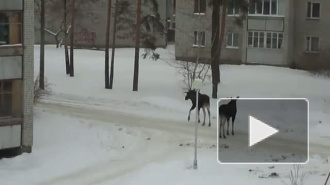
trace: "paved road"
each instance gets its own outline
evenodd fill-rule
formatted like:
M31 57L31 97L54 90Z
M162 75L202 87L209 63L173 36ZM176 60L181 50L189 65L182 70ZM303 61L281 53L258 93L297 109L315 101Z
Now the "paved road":
M140 116L136 115L113 111L90 108L87 106L82 106L78 104L67 104L63 102L39 103L36 108L44 109L48 112L68 115L80 118L100 121L106 123L113 123L121 125L123 127L130 127L141 132L144 136L154 138L148 144L142 143L136 143L135 148L130 152L123 153L114 158L110 158L107 162L93 165L81 170L55 178L41 184L53 185L60 184L64 185L69 183L70 185L77 184L81 185L88 184L98 184L105 182L134 171L149 163L165 161L169 160L187 158L191 154L191 148L180 147L180 143L192 143L194 131L194 124L185 122L177 122ZM210 150L209 146L216 145L216 134L217 132L215 127L199 127L198 136L199 134L199 147ZM316 154L328 156L330 153L330 146L315 144L310 144L310 154ZM239 147L243 143L241 139L246 138L246 133L241 133L237 132L235 136L227 139L226 142L229 146ZM287 142L279 139L272 143L273 148L277 151L281 151L285 152L286 148L283 148L282 142ZM159 138L156 131L160 131L164 133ZM300 147L300 143L293 143L293 147ZM213 150L214 154L216 156L216 150Z

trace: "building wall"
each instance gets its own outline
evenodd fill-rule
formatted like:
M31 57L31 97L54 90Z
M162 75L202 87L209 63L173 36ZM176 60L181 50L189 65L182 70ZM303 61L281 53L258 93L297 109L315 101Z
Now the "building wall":
M259 31L274 32L283 33L283 39L282 48L278 49L261 48L257 48L247 47L247 56L246 63L251 64L260 64L280 66L288 66L288 60L289 38L293 37L291 36L289 31L292 26L289 20L290 20L289 1L283 0L278 0L278 15L274 16L262 16L248 15L248 31Z
M23 42L24 46L23 67L24 92L23 101L24 108L23 117L24 117L22 131L22 150L30 153L33 142L33 111L34 77L34 0L24 0L24 13L23 38L24 38Z
M206 13L203 15L194 14L194 1L188 0L178 0L176 3L176 13L175 20L176 24L175 43L175 54L177 59L190 60L194 61L199 53L200 57L204 59L210 58L211 46L211 31L212 9L208 7L206 9ZM205 31L205 47L200 47L200 48L193 46L194 42L194 31L199 31Z
M321 2L321 10L320 19L307 19L307 0L295 0L295 19L294 48L294 61L297 67L304 69L330 69L330 22L330 1L326 0L322 0L312 1L313 2ZM307 46L306 36L318 36L320 39L320 50L318 53L314 53L306 52L306 44Z
M226 27L225 31L226 33L230 32L234 32L239 34L239 47L237 48L230 48L226 47L227 38L225 33L224 41L222 47L220 64L240 64L244 62L243 55L245 54L246 46L245 48L246 38L246 22L245 20L242 26L235 24L235 17L233 16L228 16L226 20Z
M33 99L34 85L33 81L34 77L34 66L33 68L34 58L34 0L1 0L0 10L5 20L7 16L9 21L7 26L3 26L2 28L4 32L9 34L9 37L2 37L2 44L0 47L0 77L1 83L5 83L10 84L11 88L10 92L13 99L6 104L6 111L1 113L0 124L0 132L2 133L0 143L0 149L14 148L19 150L16 152L30 152L33 144Z
M83 4L79 4L79 0L76 0L76 5L77 13L81 16L76 16L75 25L74 42L76 46L89 47L95 47L100 48L104 47L105 43L106 33L106 26L107 12L108 0L101 0L94 2L90 2ZM124 30L118 30L116 38L116 47L131 47L135 46L135 34L129 29ZM61 23L61 19L54 19L52 13L49 13L48 17L46 17L47 27L49 28L53 28L54 33ZM159 5L159 13L161 17L162 22L165 27L166 23L166 9L167 5L166 1L158 1ZM166 39L165 34L161 35L158 34L157 39L157 46L162 47L166 47ZM142 14L144 14L151 11L148 5L147 1L142 0ZM128 0L132 3L131 6L131 10L133 17L134 22L136 21L135 17L136 7L136 1L132 0ZM55 38L50 34L46 32L46 43L55 44ZM112 43L112 31L114 20L114 9L112 9L111 16L112 14L110 33L110 46ZM35 36L35 43L40 43L40 31L36 31ZM113 8L115 4L115 0L112 0ZM39 24L36 20L36 27L39 27ZM61 8L59 11L63 11Z
M243 22L243 27L237 26L234 22L234 17L228 15L227 18L226 32L235 32L239 33L239 48L225 48L226 39L223 43L221 57L221 63L239 64L243 63L250 64L259 64L285 66L293 66L294 63L298 68L307 69L330 69L330 52L326 52L330 50L330 22L328 21L330 17L330 1L324 0L313 0L312 2L321 2L321 18L316 20L307 19L307 2L311 0L278 0L278 16L261 16L249 15L247 20ZM179 59L194 61L196 57L196 48L191 47L193 40L193 32L200 24L206 30L206 46L200 50L202 57L210 58L211 22L212 9L208 8L206 14L203 16L201 24L198 23L198 16L193 17L194 1L183 0L177 2L177 12L176 21L177 25L176 34L176 57ZM248 47L248 30L253 31L260 31L283 32L283 43L282 48L277 50L273 49L259 48ZM306 36L318 36L320 39L320 51L317 53L306 52L306 44L307 46Z

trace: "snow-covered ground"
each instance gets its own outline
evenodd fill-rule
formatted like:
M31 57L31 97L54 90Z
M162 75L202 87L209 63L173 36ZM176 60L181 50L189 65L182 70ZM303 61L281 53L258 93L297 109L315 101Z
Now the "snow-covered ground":
M104 51L75 50L75 77L71 78L65 74L64 51L51 46L46 46L46 76L51 86L53 94L36 107L33 153L23 155L10 159L0 159L0 184L71 184L135 184L219 184L223 182L228 184L286 184L282 181L288 182L288 175L292 165L283 165L219 165L216 161L216 100L211 101L212 127L200 127L199 152L199 169L195 171L191 169L193 153L193 122L187 123L187 116L191 103L185 100L182 88L182 78L175 68L163 61L140 60L139 92L132 92L134 49L116 49L116 56L114 90L104 90ZM302 172L305 173L305 184L323 184L330 169L328 158L330 154L330 91L330 79L316 77L305 71L277 67L234 65L221 65L221 83L219 87L219 98L233 96L247 97L308 98L310 103L310 124L311 158L308 164L303 166ZM167 50L159 49L161 57L169 61L173 59L173 46ZM35 75L38 71L38 46L35 46ZM210 95L211 86L208 81L201 92ZM273 172L279 173L279 178L267 178ZM234 144L228 138L228 145Z

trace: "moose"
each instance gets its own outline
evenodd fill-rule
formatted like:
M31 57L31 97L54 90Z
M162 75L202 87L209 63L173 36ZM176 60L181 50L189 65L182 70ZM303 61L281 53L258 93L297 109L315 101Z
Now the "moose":
M200 109L201 108L202 108L204 115L204 120L202 126L206 125L205 124L205 120L206 114L205 108L207 110L209 117L209 127L211 126L210 115L210 99L208 95L203 94L199 93L198 98L198 122L200 123L199 113ZM190 91L184 93L186 93L185 101L186 100L190 99L192 103L192 106L189 111L188 117L188 121L190 121L190 117L191 111L195 109L196 105L196 90L188 90Z
M231 99L229 103L221 105L220 105L218 110L219 112L219 138L222 138L222 135L223 133L223 137L226 138L225 131L225 124L227 121L227 135L229 135L229 125L230 117L232 120L232 135L234 135L234 124L236 116L237 111L237 107L236 102L239 97L238 95L236 99ZM222 129L222 134L221 133L221 132Z

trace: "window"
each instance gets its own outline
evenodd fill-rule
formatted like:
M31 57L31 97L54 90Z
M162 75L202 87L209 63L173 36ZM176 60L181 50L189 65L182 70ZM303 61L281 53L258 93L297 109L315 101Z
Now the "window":
M259 32L254 32L253 35L253 47L257 48L260 46L258 46Z
M12 108L12 85L11 81L0 81L0 117L11 116Z
M249 47L258 48L280 49L282 48L283 38L283 33L271 32L264 32L254 31L250 31L248 34L248 45Z
M227 38L226 47L229 48L238 48L239 46L239 34L237 33L230 32L228 33L227 34Z
M22 31L21 26L22 28L21 19L21 13L19 12L11 12L9 13L0 13L0 45L13 44L17 44L21 43L22 37Z
M264 48L264 32L260 32L259 37L259 48Z
M206 12L206 0L195 0L194 3L194 13L197 14L202 14Z
M267 33L266 42L266 48L270 48L268 49L272 48L272 33Z
M317 37L307 36L307 47L306 51L311 52L318 52L319 50L319 37Z
M248 32L248 45L249 47L253 47L253 32Z
M320 18L320 3L310 2L308 2L307 7L307 17L310 18Z
M264 0L264 12L262 12L266 15L269 15L270 13L270 0Z
M250 0L249 7L249 14L256 15L254 14L261 15L277 15L278 13L278 0Z
M175 29L175 21L172 21L169 17L166 22L166 28L169 29Z
M205 32L198 31L194 31L194 45L192 46L205 46Z
M227 14L230 15L238 15L240 14L240 10L238 5L236 5L236 0L233 0L229 2L227 10Z

